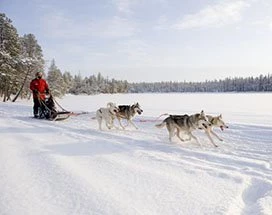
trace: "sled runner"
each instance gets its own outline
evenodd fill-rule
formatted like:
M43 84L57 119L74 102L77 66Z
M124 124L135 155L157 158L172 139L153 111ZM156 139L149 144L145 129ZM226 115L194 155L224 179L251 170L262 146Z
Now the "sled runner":
M36 118L41 119L45 119L53 121L57 121L64 120L68 118L72 115L72 112L67 111L62 108L59 104L57 105L61 107L62 111L57 111L55 104L55 102L51 94L46 95L46 96L45 100L40 100L40 104L38 117Z

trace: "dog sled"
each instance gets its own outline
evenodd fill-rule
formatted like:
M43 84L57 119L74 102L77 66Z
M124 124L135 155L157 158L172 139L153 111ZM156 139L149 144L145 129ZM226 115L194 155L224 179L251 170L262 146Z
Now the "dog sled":
M41 100L40 98L40 104L38 116L39 117L35 117L39 119L44 119L52 121L59 121L68 119L73 113L62 108L55 100L51 94L47 94L49 95L46 95L45 100ZM56 108L56 103L62 110L63 111L58 111Z

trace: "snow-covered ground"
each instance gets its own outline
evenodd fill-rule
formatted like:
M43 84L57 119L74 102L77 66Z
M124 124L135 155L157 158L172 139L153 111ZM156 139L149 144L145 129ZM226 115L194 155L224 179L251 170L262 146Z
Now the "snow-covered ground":
M233 94L126 94L83 96L73 96L69 95L58 101L65 108L74 112L88 111L88 114L73 116L66 120L57 122L32 119L32 101L19 101L15 103L0 103L0 215L47 214L54 215L107 214L111 215L136 214L146 215L171 214L232 214L272 214L272 94ZM229 127L226 131L215 130L225 141L219 143L218 149L212 146L202 131L194 132L202 144L202 148L194 141L182 143L175 139L173 143L169 143L166 128L160 129L155 127L155 119L162 113L183 114L191 114L203 110L208 114L222 114ZM131 104L138 101L144 111L142 116L136 116L134 121L140 129L129 127L125 130L117 129L99 131L96 120L92 119L97 109L106 105L110 101L120 104ZM163 121L163 117L157 121Z

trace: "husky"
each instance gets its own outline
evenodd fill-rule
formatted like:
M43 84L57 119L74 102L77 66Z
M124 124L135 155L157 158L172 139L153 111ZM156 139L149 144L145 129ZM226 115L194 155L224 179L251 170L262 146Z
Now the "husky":
M107 108L99 108L96 112L96 118L98 122L99 126L99 129L102 130L102 120L104 120L108 129L110 129L114 126L113 121L116 116L116 114L119 110L117 106L114 103L110 102L107 104Z
M121 119L126 119L128 123L130 123L135 129L139 129L138 128L132 121L132 119L135 115L137 112L140 116L141 115L143 111L140 106L138 102L136 104L130 105L120 105L118 106L119 110L116 115L117 120L118 119L120 126L124 129L126 128L121 124Z
M216 148L217 146L212 139L210 134L210 130L209 127L211 127L211 123L208 120L203 110L202 109L201 113L190 115L184 114L186 115L170 115L165 119L164 119L162 123L155 125L156 127L161 128L165 126L165 124L169 133L169 139L171 143L172 139L175 135L175 131L177 130L176 134L178 138L182 141L186 141L182 137L181 139L180 132L183 132L189 136L189 141L192 137L199 145L201 145L196 136L194 136L191 132L197 129L204 129L206 134L211 142Z
M206 115L206 116L208 120L211 124L212 125L208 127L210 133L214 135L218 140L223 141L223 139L218 136L213 130L213 127L219 127L222 131L226 128L228 128L228 127L223 120L222 115L221 113L220 115L216 116Z

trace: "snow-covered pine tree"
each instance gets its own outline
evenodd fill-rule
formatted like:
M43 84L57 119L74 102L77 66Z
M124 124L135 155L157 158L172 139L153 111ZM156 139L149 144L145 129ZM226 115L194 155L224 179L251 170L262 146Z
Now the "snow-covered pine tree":
M12 25L12 21L3 13L0 13L0 96L3 96L3 100L4 102L9 99L17 83L16 80L16 75L18 75L16 68L19 60L20 48L19 37L16 28Z
M38 43L34 35L32 34L27 34L20 38L21 47L20 62L19 62L17 70L18 70L20 75L17 80L19 84L18 86L19 88L13 101L17 101L16 100L21 93L21 98L26 98L29 93L29 84L30 82L33 78L36 72L40 71L43 72L44 65L44 61L41 47Z
M69 93L70 89L72 88L74 84L74 80L73 77L70 72L66 71L63 73L63 79L65 83L65 93Z
M51 93L52 95L56 97L60 97L64 95L66 92L66 85L61 72L60 69L58 69L55 63L55 60L53 59L49 68L48 73L47 79Z
M80 91L83 82L82 77L80 73L79 74L74 76L73 80L73 84L72 87L71 87L69 92L73 94L77 95L83 92Z

